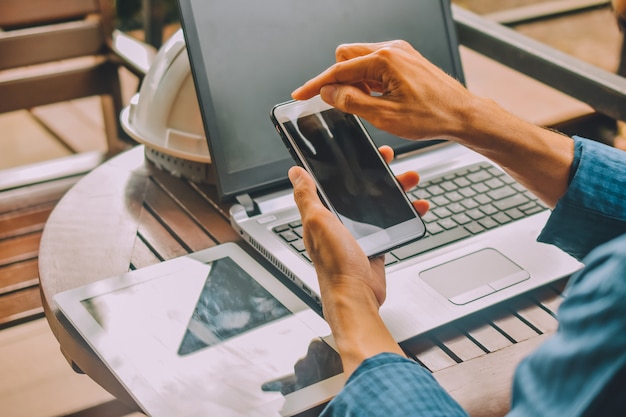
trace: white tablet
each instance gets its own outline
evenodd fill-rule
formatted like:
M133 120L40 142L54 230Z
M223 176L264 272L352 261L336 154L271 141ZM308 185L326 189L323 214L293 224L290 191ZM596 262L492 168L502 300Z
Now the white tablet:
M325 403L340 390L344 382L340 361L326 322L271 274L235 244L227 243L202 251L57 294L55 300L62 311L147 414L155 417L228 416L293 416Z

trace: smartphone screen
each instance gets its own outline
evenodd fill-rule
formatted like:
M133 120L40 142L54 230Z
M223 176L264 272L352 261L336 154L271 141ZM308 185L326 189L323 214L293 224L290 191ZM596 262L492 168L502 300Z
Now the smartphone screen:
M328 207L335 212L342 222L359 242L368 256L377 255L423 236L425 229L421 220L410 202L357 117L340 111L331 107L307 110L304 102L294 102L285 106L304 106L295 113L288 109L282 113L279 106L273 112L274 118L296 160L309 171L317 182L319 192Z

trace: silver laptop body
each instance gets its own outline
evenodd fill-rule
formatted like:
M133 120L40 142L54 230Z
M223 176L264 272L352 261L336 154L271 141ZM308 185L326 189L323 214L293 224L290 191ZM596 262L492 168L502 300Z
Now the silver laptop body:
M248 243L293 281L312 302L319 304L319 288L313 266L280 231L291 223L297 236L299 217L286 176L287 170L293 163L269 119L269 112L274 104L287 100L292 90L333 63L335 46L342 43L405 39L425 56L460 81L464 81L449 2L444 0L367 0L339 2L298 0L238 1L239 5L213 0L180 0L183 26L199 101L220 192L223 199L236 201L230 212L232 225ZM581 267L578 262L554 247L535 241L550 213L539 203L521 202L506 190L522 188L481 156L457 144L441 141L421 143L399 139L365 124L377 145L388 144L395 149L397 160L391 164L395 173L416 169L420 174L421 183L414 197L436 201L465 195L491 185L499 185L485 192L501 198L490 203L463 206L467 201L457 199L450 215L461 220L456 236L441 239L438 230L451 226L445 216L435 219L428 228L435 233L423 240L436 241L437 248L412 254L409 246L387 254L388 296L381 312L397 341L401 341L570 274ZM500 215L497 221L479 218L488 205L506 208L509 220ZM473 180L479 177L477 164L489 164L485 170L495 177L479 187ZM451 174L468 168L470 181ZM467 231L480 222L484 230L474 235ZM427 217L442 213L437 204ZM520 216L521 207L531 207ZM463 224L469 214L472 222Z

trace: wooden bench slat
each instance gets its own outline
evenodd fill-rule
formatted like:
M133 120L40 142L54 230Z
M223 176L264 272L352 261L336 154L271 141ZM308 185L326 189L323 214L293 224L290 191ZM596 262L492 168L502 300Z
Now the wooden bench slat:
M0 241L0 266L7 265L12 263L26 260L36 258L38 254L41 237L41 232L37 232L15 238L7 239Z
M31 259L26 261L0 267L0 294L6 293L33 286L37 286L39 283L38 259Z
M514 315L511 311L501 306L496 306L484 312L478 313L483 317L491 322L496 327L516 342L520 342L536 336L539 334L518 317Z
M17 78L9 80L0 80L0 96L9 97L13 99L0 101L0 113L50 104L52 103L66 101L78 98L98 95L119 94L119 80L111 80L112 74L117 74L110 68L116 64L103 60L99 62L87 62L81 59L82 64L54 73L50 73L29 77ZM29 95L24 95L23 91L29 91Z
M457 362L437 345L427 336L420 336L401 343L402 349L410 356L411 356L417 360L432 372L437 371L456 364Z
M467 334L475 340L491 353L514 343L501 333L492 325L488 321L483 319L478 316L472 316L458 321L457 325L462 332Z
M151 180L147 186L144 203L148 206L155 216L170 229L171 233L175 234L178 238L186 244L191 251L198 251L216 245L216 242L203 230L198 225L192 218L185 213L175 201L153 182Z
M560 306L564 300L564 297L554 289L550 287L543 287L539 289L534 291L530 294L531 298L544 308L550 313L556 317Z
M519 362L545 340L545 336L538 336L526 341L509 346L496 352L490 353L439 371L432 374L435 378L450 394L472 417L497 417L504 416L509 410L512 377Z
M441 345L448 349L462 361L464 361L483 355L486 353L481 347L474 343L461 332L451 325L448 325L434 330L430 333Z
M0 54L3 58L0 62L0 70L32 65L88 55L95 55L102 52L104 40L100 19L96 16L90 16L84 20L22 29L4 32L0 32Z
M524 296L513 299L509 305L508 303L508 308L512 309L520 317L541 332L545 334L554 332L558 326L558 322L553 316L538 305L530 298Z
M188 252L163 226L149 211L144 209L140 215L138 233L150 247L161 259L165 260L170 259L187 254Z
M30 318L37 318L43 315L43 310L39 288L37 287L33 287L0 296L0 329L10 326L16 322L21 322Z
M43 230L44 225L56 203L57 202L50 202L39 206L32 207L22 210L7 213L0 215L0 239L3 239Z
M213 239L219 242L232 242L240 240L239 236L232 227L228 219L223 216L223 212L219 209L215 208L202 199L198 198L200 195L197 189L188 181L182 181L165 172L156 170L152 174L152 178L176 200L202 227Z
M222 202L219 197L216 187L208 184L201 184L190 182L189 184L208 202L210 202L219 212L225 219L230 219L229 212L230 204Z
M151 250L138 235L133 247L131 259L131 266L136 269L138 269L155 264L161 262L157 255Z
M76 17L81 16L98 11L98 6L96 0L30 0L26 1L22 0L0 0L0 27L23 26L27 24L34 24L59 20L63 20Z

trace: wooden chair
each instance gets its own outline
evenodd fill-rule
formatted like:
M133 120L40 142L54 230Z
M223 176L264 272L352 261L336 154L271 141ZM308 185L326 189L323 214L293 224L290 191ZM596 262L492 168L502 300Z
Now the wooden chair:
M107 144L109 156L129 146L119 139L120 131L117 117L123 107L118 69L122 63L137 74L137 68L121 58L113 49L114 17L114 0L0 0L0 113L92 96L101 96Z
M87 172L99 165L103 159L129 147L128 143L120 139L119 116L123 104L118 70L122 65L141 79L149 67L151 59L157 53L154 48L114 29L114 0L0 0L0 113L15 111L92 96L100 96L107 146L106 153L99 151L81 153L35 164L0 170L0 330L43 316L38 284L38 253L39 241L46 219L63 194Z

